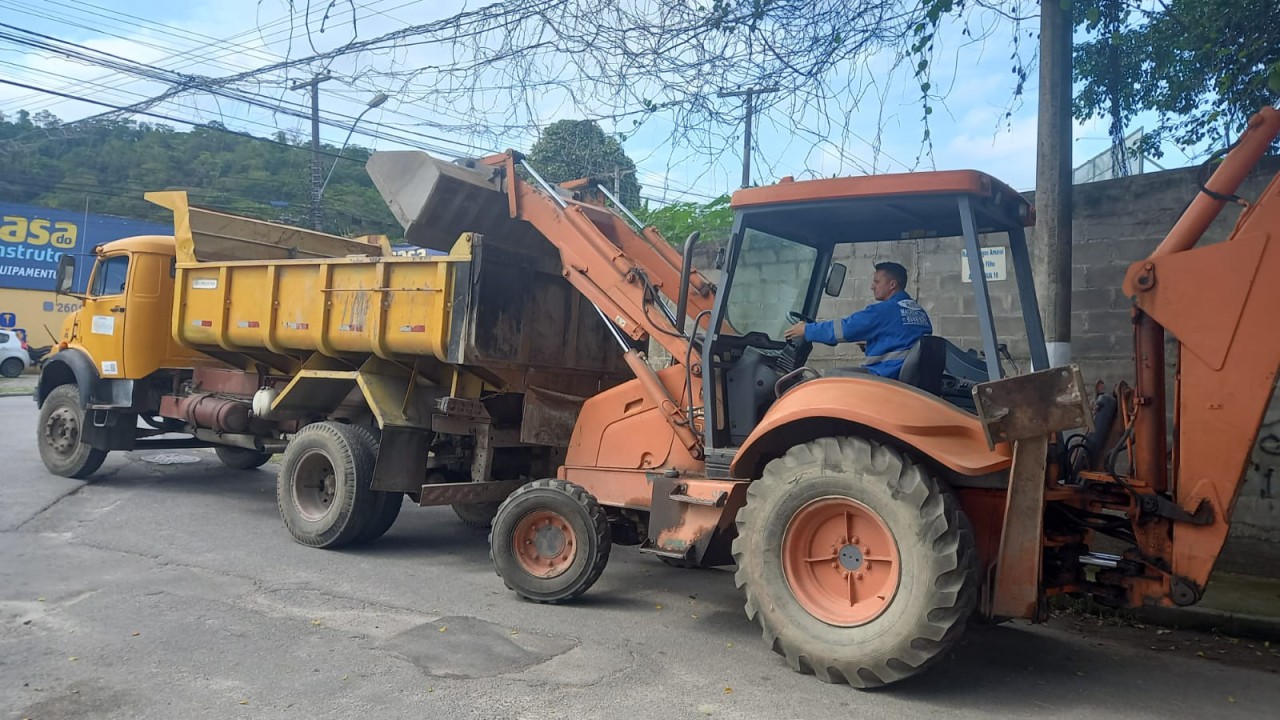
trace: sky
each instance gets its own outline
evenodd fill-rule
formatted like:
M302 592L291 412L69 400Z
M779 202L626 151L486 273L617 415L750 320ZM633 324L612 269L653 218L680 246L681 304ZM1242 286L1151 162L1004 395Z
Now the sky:
M1013 98L1009 30L999 25L984 42L971 41L954 22L938 35L933 86L944 94L931 117L932 156L925 153L918 83L887 54L868 58L859 66L855 84L873 88L864 96L793 116L784 102L758 114L752 181L763 185L785 176L806 177L967 168L984 171L1023 191L1035 187L1035 70L1020 102ZM356 32L361 39L447 15L464 6L462 0L199 0L0 0L0 22L75 42L134 61L188 73L219 77L343 44ZM432 101L429 91L410 92L389 79L388 71L441 61L441 49L412 49L364 55L356 62L336 61L331 69L338 77L321 85L322 140L341 146L353 121L377 92L387 92L389 101L363 115L351 142L380 150L415 146L443 156L476 155L509 147L527 150L534 137L526 132L495 138L467 132L460 126L486 121ZM672 144L672 120L659 112L637 127L628 121L601 122L606 132L625 132L624 149L636 161L645 199L652 202L703 201L737 188L741 178L741 125L714 128L712 134L722 139L714 152ZM0 40L0 77L114 105L128 105L166 90L163 84L39 54ZM151 109L157 114L200 122L219 121L230 127L260 136L282 131L304 139L310 135L307 119L198 94L186 94ZM67 121L104 111L103 107L0 84L0 113L47 110ZM574 103L531 89L525 108L539 125L570 117L591 106L590 97ZM301 68L269 85L242 86L298 113L308 110L308 95L289 87L315 70ZM1103 121L1074 124L1074 165L1106 150L1109 142ZM497 118L506 112L504 97L479 98ZM1174 168L1191 160L1171 147L1160 164ZM1035 39L1022 39L1024 56L1034 54ZM309 5L311 23L300 22ZM1035 19L1023 29L1035 31Z

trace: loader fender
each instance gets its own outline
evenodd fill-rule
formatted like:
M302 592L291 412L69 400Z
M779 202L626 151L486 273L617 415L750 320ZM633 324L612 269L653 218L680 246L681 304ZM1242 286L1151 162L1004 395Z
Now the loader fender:
M92 361L86 353L76 348L69 348L60 351L50 357L45 363L40 374L35 397L38 406L42 406L44 401L53 389L64 384L77 384L81 401L87 408L94 386L100 378Z
M796 385L773 404L736 454L730 468L732 477L748 479L759 477L765 465L794 446L822 437L857 435L892 441L963 476L979 476L1007 469L1011 463L1011 447L1005 442L990 450L978 418L953 406L939 398L898 381L867 375L863 376L821 378Z

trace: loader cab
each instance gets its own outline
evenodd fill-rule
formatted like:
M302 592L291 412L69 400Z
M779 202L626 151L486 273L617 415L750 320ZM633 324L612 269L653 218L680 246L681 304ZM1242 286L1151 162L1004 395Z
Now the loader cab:
M855 368L815 371L806 366L812 345L783 339L785 329L798 320L817 319L824 296L845 298L824 308L824 320L846 315L873 302L872 297L855 297L842 292L846 273L870 273L873 260L852 245L910 241L919 252L953 252L958 269L962 247L967 258L982 258L982 247L1007 246L1018 293L1033 367L1047 368L1046 350L1033 286L1024 228L1034 223L1034 213L1022 195L987 175L972 170L800 181L785 180L775 185L741 190L733 195L734 223L708 332L703 342L705 429L710 461L718 448L730 453L747 439L777 399L795 385L818 377L854 377L856 382L891 382L902 386L904 391L927 393L967 411L972 411L971 385L1004 375L988 286L982 263L971 263L970 281L981 344L975 351L965 351L942 336L926 336L911 349L898 382L861 374Z

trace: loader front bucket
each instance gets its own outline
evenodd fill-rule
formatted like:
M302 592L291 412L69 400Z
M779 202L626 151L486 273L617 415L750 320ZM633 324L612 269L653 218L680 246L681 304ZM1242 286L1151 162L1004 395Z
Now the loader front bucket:
M463 232L473 232L496 238L520 239L534 231L528 224L511 218L507 199L496 168L482 167L474 169L435 158L421 151L386 151L374 153L367 162L366 170L394 215L405 231L405 241L415 245L447 252Z

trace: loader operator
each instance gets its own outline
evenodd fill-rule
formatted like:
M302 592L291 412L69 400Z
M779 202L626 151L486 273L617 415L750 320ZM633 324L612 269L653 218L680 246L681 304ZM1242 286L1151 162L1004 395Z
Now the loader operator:
M810 342L832 345L842 342L865 342L866 357L862 368L879 376L897 379L905 358L912 347L921 337L932 333L931 323L926 313L906 291L907 271L902 265L894 262L876 263L871 288L876 302L840 320L829 320L810 323L798 322L785 331L784 337L789 340L803 339Z

